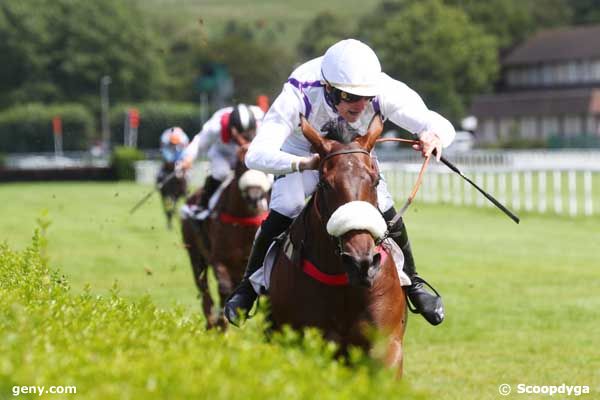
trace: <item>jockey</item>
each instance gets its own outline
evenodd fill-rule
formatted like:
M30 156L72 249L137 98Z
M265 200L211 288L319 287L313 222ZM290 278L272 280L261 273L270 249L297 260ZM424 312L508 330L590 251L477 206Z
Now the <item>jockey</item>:
M371 48L358 40L349 39L333 44L323 56L302 64L292 73L266 115L246 155L247 167L276 175L272 190L269 216L262 224L255 239L243 280L227 301L224 311L226 317L234 325L239 324L238 313L247 316L257 296L248 279L262 264L268 248L274 238L286 230L305 205L305 199L315 191L318 180L319 155L311 153L310 145L299 128L300 114L304 115L310 124L325 136L327 127L336 124L355 134L365 134L370 121L376 112L380 112L384 120L388 119L398 126L418 135L421 144L413 146L425 156L431 155L434 150L439 162L443 146L447 148L456 134L451 123L439 114L428 109L419 95L405 84L390 77L381 71L379 60ZM401 218L389 228L405 256L404 270L412 281L412 286L407 287L407 295L415 310L434 326L441 323L444 317L443 305L440 297L423 287L428 283L417 275L406 228ZM382 176L377 189L378 204L385 220L389 223L396 215L392 197Z
M189 139L185 132L179 127L172 127L165 130L162 134L160 140L160 150L164 161L168 163L174 163L182 159L183 151L189 143Z
M184 150L189 143L189 139L186 133L179 127L172 127L167 129L161 134L160 141L160 150L163 160L163 165L157 177L157 183L161 183L166 176L173 170L173 166L178 162L182 160Z
M234 107L228 107L218 110L203 126L201 130L194 138L183 154L182 168L185 172L190 169L194 161L201 152L206 152L210 163L210 172L205 181L199 202L199 206L203 209L207 208L210 199L235 166L237 150L239 146L232 136L236 133L252 137L257 127L257 121L262 120L264 113L258 106L239 104Z

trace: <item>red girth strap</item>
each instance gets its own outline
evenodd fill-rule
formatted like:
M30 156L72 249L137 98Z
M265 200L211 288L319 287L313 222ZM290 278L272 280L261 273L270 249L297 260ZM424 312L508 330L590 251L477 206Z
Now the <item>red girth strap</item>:
M224 223L229 224L235 224L247 226L260 226L263 221L267 218L269 212L263 212L265 213L252 217L237 217L230 214L224 213L219 213L219 220Z
M332 286L344 286L349 284L349 279L347 273L339 274L327 274L319 270L313 263L306 259L302 259L302 269L304 273L305 273L314 279L324 284ZM389 253L380 245L376 249L381 255L381 261L380 265L384 264Z

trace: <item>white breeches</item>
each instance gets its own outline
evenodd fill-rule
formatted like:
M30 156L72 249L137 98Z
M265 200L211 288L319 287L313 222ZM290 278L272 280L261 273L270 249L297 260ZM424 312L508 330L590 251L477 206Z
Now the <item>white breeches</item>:
M315 191L318 180L318 172L313 170L288 174L275 180L272 189L270 204L270 208L281 214L290 218L295 218L302 210L305 204L306 199ZM393 199L387 188L383 174L377 188L378 204L380 210L384 212L390 209L394 204Z

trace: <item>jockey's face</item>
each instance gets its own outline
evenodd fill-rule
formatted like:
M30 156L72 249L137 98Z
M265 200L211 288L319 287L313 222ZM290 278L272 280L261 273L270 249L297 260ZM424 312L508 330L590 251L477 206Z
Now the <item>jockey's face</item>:
M370 102L372 98L362 97L356 101L349 102L341 99L339 103L336 107L339 114L342 117L347 121L352 123L357 121Z

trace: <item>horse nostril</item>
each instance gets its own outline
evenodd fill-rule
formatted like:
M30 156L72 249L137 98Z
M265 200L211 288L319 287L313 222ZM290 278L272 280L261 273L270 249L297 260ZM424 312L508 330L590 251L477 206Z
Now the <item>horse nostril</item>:
M373 262L373 257L369 255L370 256L359 257L357 260L357 265L359 266L359 270L362 272L366 272L372 264Z

